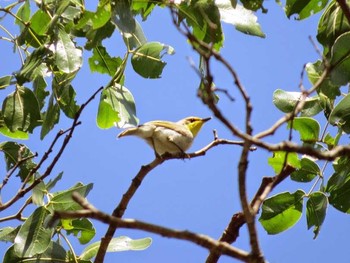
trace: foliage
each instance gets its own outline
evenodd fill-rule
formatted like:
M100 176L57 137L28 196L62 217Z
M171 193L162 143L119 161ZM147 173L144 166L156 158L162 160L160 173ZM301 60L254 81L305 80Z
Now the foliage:
M14 216L0 221L21 220L21 225L15 228L6 225L0 231L0 241L11 242L2 262L21 262L28 259L38 262L91 262L100 249L100 241L87 245L80 256L75 254L67 237L75 236L82 245L90 243L95 235L95 230L91 220L83 217L71 218L56 218L56 212L76 212L87 209L71 197L74 192L86 197L92 189L92 184L78 183L70 188L59 192L52 190L62 177L62 173L50 179L52 170L59 160L79 121L79 117L85 106L94 98L95 94L85 103L79 105L75 96L81 92L81 88L75 86L74 81L83 66L84 57L90 55L87 62L91 72L108 75L109 81L102 86L96 120L99 128L108 129L116 125L120 127L138 124L135 101L131 91L125 85L126 69L131 68L144 79L159 79L166 68L166 58L176 52L170 44L148 41L136 16L146 20L155 8L170 9L175 27L183 34L200 57L198 72L201 78L198 93L203 101L234 135L243 140L243 147L256 145L269 151L274 155L266 161L274 170L278 184L287 167L293 170L286 176L300 184L312 183L308 191L283 192L267 198L263 202L259 221L269 234L277 234L290 228L297 223L306 208L307 229L313 228L316 238L326 217L329 205L343 213L350 213L350 169L349 149L342 140L350 131L350 95L341 93L342 87L350 84L350 16L350 1L340 1L286 0L285 11L287 18L306 19L315 13L323 11L317 30L317 39L324 49L318 61L308 63L305 68L311 87L307 91L303 86L299 91L275 90L272 101L285 117L273 127L273 132L285 123L290 135L287 141L276 146L261 142L268 135L252 136L248 127L244 135L227 122L215 107L219 102L208 61L215 59L229 69L245 102L249 101L233 70L220 55L220 50L224 44L223 22L230 24L243 33L261 38L265 36L255 14L259 10L265 13L264 1L203 0L181 1L118 1L100 0L95 10L87 10L82 0L49 1L24 1L10 2L7 6L0 6L1 20L14 19L18 31L13 32L0 24L0 28L7 36L0 39L11 41L18 55L20 66L16 72L0 77L0 89L7 92L0 113L0 133L10 139L0 143L0 150L3 154L6 170L0 190L5 188L9 180L20 180L20 187L10 200L0 200L0 211L4 211L27 195L21 210ZM72 119L72 127L58 133L46 152L35 162L36 149L31 149L19 140L28 140L40 132L40 140L45 140L62 118ZM152 244L150 238L135 240L123 236L112 239L107 248L109 252L145 249ZM112 56L102 42L114 34L122 34L124 52L119 56ZM48 158L58 138L67 135L55 157ZM293 143L291 135L297 133L299 141ZM60 243L59 238L65 239L66 245ZM348 6L346 11L339 1ZM326 167L332 172L325 174ZM28 211L27 218L21 215ZM246 113L249 117L249 106Z

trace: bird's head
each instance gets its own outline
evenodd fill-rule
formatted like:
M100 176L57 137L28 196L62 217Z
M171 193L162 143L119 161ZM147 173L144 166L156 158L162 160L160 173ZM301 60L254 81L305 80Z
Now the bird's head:
M190 130L194 137L197 135L201 128L204 123L211 119L211 117L206 118L194 117L191 116L178 121L178 124L185 125Z

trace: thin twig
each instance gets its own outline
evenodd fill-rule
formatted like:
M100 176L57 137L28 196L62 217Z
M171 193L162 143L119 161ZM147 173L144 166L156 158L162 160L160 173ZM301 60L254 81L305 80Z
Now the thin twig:
M7 202L0 206L0 211L4 210L20 199L48 176L52 173L51 172L60 158L71 139L75 129L80 123L79 119L81 114L84 109L95 97L104 87L100 87L85 103L83 103L77 112L70 128L65 131L59 131L51 144L49 148L45 153L39 162L29 173L27 177L22 184L22 185L16 194ZM28 181L40 168L49 155L52 151L54 146L60 137L65 134L67 133L58 152L53 159L53 160L42 175L34 180L28 187L27 185Z

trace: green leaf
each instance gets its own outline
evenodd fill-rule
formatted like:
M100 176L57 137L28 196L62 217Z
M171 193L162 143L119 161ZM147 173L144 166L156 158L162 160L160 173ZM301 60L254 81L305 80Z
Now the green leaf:
M2 111L4 118L5 123L8 128L13 132L17 130L27 132L32 132L34 128L38 125L41 118L38 102L34 94L30 89L23 87L18 86L15 91L7 96L4 101L2 107Z
M320 192L315 192L311 194L310 194L309 198L306 204L306 208L307 208L306 214L308 229L310 229L313 225L314 227L314 234L315 234L314 238L316 238L320 230L320 228L323 223L325 218L328 205L328 199L326 195L324 193Z
M298 182L309 182L313 180L316 176L321 174L320 169L316 162L308 157L305 157L300 160L300 168L299 168L291 174L291 179Z
M42 128L41 130L40 139L43 140L46 135L53 129L54 125L58 123L60 115L60 109L59 105L55 102L54 101L54 97L55 96L51 95L48 106L47 110L44 115L43 118Z
M350 31L341 35L336 39L334 44L331 50L331 58L330 62L332 69L330 76L333 84L341 86L346 85L350 80L350 48L349 44L350 38Z
M322 10L327 4L329 0L302 0L304 1L296 0L287 0L285 9L285 13L289 19L293 14L298 14L297 19L300 20L307 18L310 16L315 14Z
M112 5L112 16L111 21L116 25L118 29L122 34L124 40L129 50L131 50L140 46L147 42L146 38L139 23L135 20L133 15L131 11L131 1L125 0L121 0L117 1L114 1Z
M86 34L87 41L85 45L85 49L90 50L95 47L102 45L102 41L107 38L108 38L112 35L115 30L115 25L110 21L108 21L104 26L95 30L93 29L88 30Z
M12 76L13 75L5 75L7 76L0 77L0 89L4 89L5 88L11 84Z
M161 60L165 53L170 55L174 54L174 49L170 46L157 42L149 42L137 48L134 52L132 56L131 61L133 68L137 73L145 78L160 78L161 74L166 63Z
M52 194L52 198L50 200L49 204L47 205L47 209L48 209L52 212L56 210L61 211L73 211L81 209L81 206L75 202L72 198L72 192L76 192L81 195L81 196L86 197L88 193L89 193L93 186L93 184L83 185L82 183L78 183L74 186L66 190L58 192Z
M49 211L44 207L38 207L33 213L24 223L21 227L15 239L14 248L15 254L19 257L32 257L38 254L42 253L49 247L52 233L53 233L53 229L51 229L44 227L44 223L49 213Z
M138 250L143 250L147 248L151 245L153 239L149 238L145 238L139 239L134 240L130 238L125 236L120 236L122 237L113 238L110 243L107 249L107 252L117 252L126 251L133 250L131 251ZM98 241L86 247L80 256L81 259L86 260L92 259L92 258L96 256L98 249L100 245L100 241Z
M239 31L246 34L260 37L265 38L265 34L262 32L260 24L257 21L257 17L252 11L245 8L238 4L234 8L230 0L216 0L215 3L219 9L220 15L220 19L224 22L233 25Z
M28 0L26 0L19 8L16 14L16 16L20 19L15 19L15 24L19 25L21 33L25 27L24 23L28 22L30 18L30 1Z
M262 206L262 213L259 219L260 222L268 234L277 234L284 231L288 229L298 222L302 214L303 202L303 198L305 194L302 190L298 190L292 194L288 192L281 193L271 197L265 200Z
M99 4L97 10L93 16L91 20L92 22L93 29L97 29L102 27L110 20L111 16L111 7L109 3L105 1L107 3L101 3L104 1L99 1Z
M274 170L275 174L279 174L282 170L285 164L295 168L300 168L300 162L296 153L290 153L279 151L273 153L273 157L268 158L268 163Z
M293 111L294 110L296 105L299 101L301 96L301 92L289 92L279 89L275 90L275 91L273 95L273 102L276 107L280 110L285 113L289 113ZM310 117L315 115L319 113L322 109L320 105L320 100L318 96L314 96L316 97L307 98L304 107L301 112L301 115L304 116Z
M107 129L113 127L116 123L120 127L124 127L124 125L138 125L138 120L136 116L136 111L134 99L132 95L127 88L119 84L115 84L114 86L107 87L102 91L98 110L97 119L97 124L99 128L103 129Z
M71 39L69 34L67 34L63 28L59 28L57 36L58 38L54 44L50 46L50 51L54 52L56 65L63 73L73 73L80 69L82 65L82 50L76 47L74 43Z
M329 194L329 203L338 210L346 213L350 213L350 159L345 156L340 158L334 162L334 172L328 181L327 185L326 190Z
M17 228L11 227L7 227L0 229L0 241L5 242L9 242L14 243L15 237L16 237L20 227L15 227Z
M96 232L95 228L94 228L92 222L85 218L80 218L82 219L66 220L61 220L62 222L62 227L66 230L68 234L72 234L75 236L80 236L78 237L80 244L86 244L91 241L91 239L95 236Z
M203 41L209 44L212 43L215 50L219 50L223 44L223 34L220 19L220 13L216 1L195 0L189 2L183 1L177 6L179 10L179 16L180 20L186 19L186 21L189 27L192 27L193 31L193 35L199 40ZM230 2L227 3L231 6ZM197 43L193 43L194 45Z
M53 180L49 179L51 180L46 184L47 191L50 191L53 187L54 189L54 187L59 180L61 180L62 176L63 176L63 172L60 172Z
M19 131L19 130L12 132L6 127L8 126L3 126L1 127L0 128L0 133L5 136L10 138L15 139L25 140L29 138L29 134L27 132Z
M88 61L89 61L90 70L93 72L98 72L103 74L107 74L113 77L115 73L122 63L122 59L119 57L110 57L104 46L98 46L93 49L93 56L90 57Z
M51 19L49 15L44 11L40 9L32 16L32 17L30 21L30 28L38 35L45 35L47 32Z
M33 91L38 101L40 110L44 107L46 98L50 93L50 92L45 90L45 89L47 86L47 84L44 78L42 77L38 77L34 79L33 84Z
M26 161L22 161L20 165L19 166L19 170L17 175L21 178L22 182L27 177L30 170L34 168L37 165L31 160L33 159L28 157L34 157L34 155L25 145L14 142L8 141L10 142L6 142L0 143L0 150L5 154L6 170L8 171L13 168L14 168L15 165L18 165L19 160L27 159Z
M292 121L288 122L288 128L290 129L291 127L295 130L299 132L300 136L300 139L305 143L316 143L319 139L320 128L320 124L315 119L307 117L295 117Z
M342 135L342 131L339 127L337 135L334 137L332 137L328 132L326 135L323 141L327 144L328 148L328 149L332 149L333 147L338 145L339 139L340 139Z
M346 32L350 31L350 26L349 22L343 12L341 8L336 1L331 1L325 11L322 15L319 21L317 38L319 42L323 45L324 49L324 54L327 55L330 49L333 45L336 39L342 34ZM346 0L347 4L350 5L350 0Z
M20 257L15 253L14 246L11 246L6 252L4 256L4 260L3 263L25 262L46 263L50 262L54 263L63 262L67 262L67 254L65 250L62 246L55 242L51 241L45 252L37 256L29 257ZM79 262L83 263L84 262L79 261ZM74 261L69 261L69 262L73 262Z
M32 200L33 204L37 205L38 206L44 206L44 197L47 192L45 185L46 184L42 181L33 188L32 193Z
M64 74L60 75L56 74L52 85L56 101L58 104L60 108L65 114L68 117L74 119L80 107L76 102L75 98L76 94L75 90L74 89L70 83L70 78L72 78L76 75L72 76L70 75L72 74Z
M242 3L244 7L250 10L256 11L261 8L262 8L263 0L241 0Z
M23 83L32 81L39 77L41 78L46 76L49 71L45 63L46 59L47 56L49 52L47 48L45 46L41 46L33 51L26 59L24 64L21 69L16 75L17 83L18 85L22 85Z
M320 93L321 93L325 95L330 99L334 99L341 94L340 90L340 86L333 84L331 80L329 75L322 79L323 80L321 84L317 90L319 94ZM308 75L308 77L310 81L313 85L320 79L322 74L325 69L323 63L319 60L314 63L307 63L305 68Z
M349 134L350 132L350 94L346 96L341 100L339 102L334 108L331 113L329 117L329 120L330 124L335 125L342 128L343 131Z

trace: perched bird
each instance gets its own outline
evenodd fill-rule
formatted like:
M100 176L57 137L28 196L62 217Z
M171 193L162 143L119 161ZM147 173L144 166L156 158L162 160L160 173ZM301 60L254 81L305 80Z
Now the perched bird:
M204 123L211 119L211 117L207 118L191 117L187 117L177 122L163 121L159 120L147 122L143 124L136 127L129 128L125 130L118 135L118 138L131 135L139 137L145 140L153 149L157 157L167 153L174 155L179 154L184 154L186 150L188 150L192 144L194 139L197 135L201 128Z

